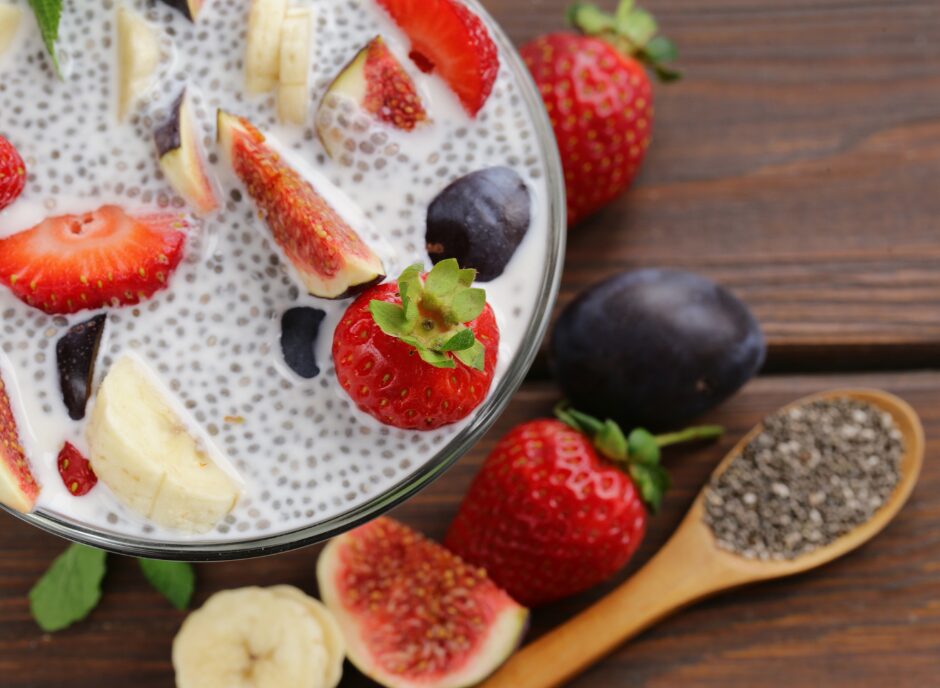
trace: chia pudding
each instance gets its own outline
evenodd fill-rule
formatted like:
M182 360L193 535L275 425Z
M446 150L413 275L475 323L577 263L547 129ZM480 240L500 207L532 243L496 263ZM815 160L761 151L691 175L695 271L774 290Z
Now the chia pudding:
M303 125L282 124L273 94L247 95L245 88L246 0L214 0L205 4L195 23L165 4L125 0L158 34L159 62L150 87L120 122L117 116L116 2L65 0L58 46L63 78L56 78L35 27L26 20L10 50L0 58L0 132L20 150L30 176L23 197L0 214L0 239L27 230L50 216L87 212L109 203L133 213L174 211L185 215L188 224L185 254L166 288L138 304L109 310L88 404L90 417L101 380L126 353L145 363L200 444L243 488L232 511L209 532L198 535L159 526L127 507L104 483L76 498L56 474L56 457L66 441L88 455L87 420L70 419L58 383L55 346L70 328L102 312L89 310L67 315L47 315L0 287L0 365L26 456L41 488L35 509L95 531L160 542L223 542L271 535L314 525L374 499L428 463L473 417L428 433L390 428L359 410L338 385L331 358L332 335L350 300L325 300L308 294L244 188L221 157L216 140L216 111L221 108L245 118L265 133L271 146L329 197L383 262L390 280L416 261L431 265L425 244L426 212L433 199L454 180L486 167L509 167L522 178L532 199L530 226L503 274L483 284L501 332L494 387L508 369L534 316L550 240L546 163L520 86L504 58L490 96L476 117L471 116L441 77L424 73L408 59L409 37L371 0L294 2L311 8L314 20L309 85L310 111ZM359 127L359 141L332 159L317 136L315 110L335 77L360 49L380 34L414 81L430 115L430 124L406 133L387 127ZM198 141L205 153L207 173L220 201L218 210L198 217L161 172L153 131L168 120L183 86L188 93ZM281 324L284 313L304 305L325 312L315 350L321 374L306 380L290 369L280 351ZM13 1L29 13L26 0Z

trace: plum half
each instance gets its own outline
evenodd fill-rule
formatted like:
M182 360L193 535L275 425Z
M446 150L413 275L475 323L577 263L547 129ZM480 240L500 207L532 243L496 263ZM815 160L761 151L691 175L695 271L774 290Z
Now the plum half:
M204 0L160 0L165 4L178 11L193 23L195 23L204 4Z
M60 387L64 403L72 420L81 420L85 417L86 407L91 391L95 365L102 336L105 328L107 315L101 314L74 326L56 343L57 366L59 374Z

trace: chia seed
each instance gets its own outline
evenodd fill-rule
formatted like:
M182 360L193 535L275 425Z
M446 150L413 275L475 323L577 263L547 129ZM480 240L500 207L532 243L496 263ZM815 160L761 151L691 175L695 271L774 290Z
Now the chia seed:
M768 560L790 560L823 547L869 520L891 495L900 478L900 461L904 450L902 436L891 415L870 404L846 398L816 401L777 413L764 420L763 429L721 475L712 479L705 492L705 521L715 536L718 546L749 559Z

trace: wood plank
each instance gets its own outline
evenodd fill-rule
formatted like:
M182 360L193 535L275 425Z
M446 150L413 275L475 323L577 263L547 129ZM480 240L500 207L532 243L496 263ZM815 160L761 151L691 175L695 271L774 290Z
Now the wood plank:
M940 145L940 7L932 0L846 0L771 2L764 0L646 0L680 48L685 81L657 88L655 136L648 160L633 191L571 234L561 303L601 278L638 266L671 266L701 272L729 286L753 308L770 338L770 369L820 369L837 362L841 368L918 366L940 362L940 248L935 221L940 214L940 194L936 193ZM559 18L569 0L485 0L517 43L561 26Z
M764 415L794 398L826 388L858 385L887 388L908 399L924 418L929 442L925 470L910 504L889 529L864 549L820 571L790 580L745 589L700 605L668 621L615 654L574 685L586 688L690 686L913 686L933 685L940 666L940 506L933 497L940 489L940 400L940 373L845 376L759 378L708 419L728 426L728 436L716 445L671 451L666 460L676 483L630 569L647 560L673 530L714 465L736 439ZM64 544L2 515L0 573L0 670L5 688L49 688L82 685L155 687L171 685L170 644L183 617L149 589L131 559L112 558L103 603L86 622L59 634L43 635L30 619L25 593ZM548 385L526 385L492 433L440 481L397 511L395 515L436 538L442 537L470 480L494 442L514 424L549 413L556 395ZM313 593L316 548L266 559L199 566L198 605L216 590L246 585L294 584ZM608 586L534 612L532 637L553 627L601 595ZM371 686L350 668L343 686Z

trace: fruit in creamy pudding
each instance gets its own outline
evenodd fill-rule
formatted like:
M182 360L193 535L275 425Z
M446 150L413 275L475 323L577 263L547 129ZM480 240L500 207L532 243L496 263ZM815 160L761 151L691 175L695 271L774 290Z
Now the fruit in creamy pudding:
M19 22L15 49L3 56L0 130L16 160L0 196L0 367L20 426L13 465L25 468L35 490L18 474L0 500L99 531L164 543L241 541L302 528L375 498L443 451L487 396L526 339L544 272L549 176L530 113L511 69L500 72L498 49L487 63L494 80L471 109L450 78L446 54L469 66L487 53L488 29L470 10L443 12L446 23L457 16L471 41L451 44L453 23L434 46L417 39L379 2L344 3L127 0L77 11L65 3L57 43L62 73L52 73L36 21ZM490 306L465 265L455 266L457 285L444 289L425 252L424 224L430 203L451 183L478 170L511 166L532 195L530 225L501 275L487 283ZM369 291L364 303L377 363L409 390L395 399L363 370L348 372L330 358L337 323L362 315L354 296ZM420 260L409 274L423 285L411 295L433 327L416 332L373 317L374 302L396 307L400 287L376 285ZM340 100L353 109L337 150L317 134L325 101ZM391 411L371 411L361 388L372 384ZM430 73L413 43L440 62ZM175 447L156 456L153 446Z
M434 263L451 258L457 259L462 267L476 269L478 281L491 281L503 273L529 229L531 222L531 199L527 186L515 171L506 167L494 167L474 172L459 179L446 188L433 200L428 209L426 239L429 256Z
M164 3L180 12L188 19L193 22L196 22L205 0L160 0Z
M389 688L457 688L477 685L497 668L520 644L528 622L528 611L492 582L484 570L467 564L456 555L393 519L383 517L332 540L322 552L317 564L317 577L323 600L336 617L347 641L349 660L366 676Z
M308 8L291 7L286 13L283 25L279 61L278 104L278 113L282 122L301 125L305 122L309 108L310 99L309 88L309 60L312 38L312 11Z
M461 420L471 413L486 397L493 379L499 345L499 328L484 291L472 286L476 273L472 270L461 270L454 259L437 264L425 277L420 264L409 267L400 277L397 284L384 284L367 291L352 304L335 331L333 347L334 364L339 383L362 410L385 423L399 428L431 430Z
M0 283L6 286L23 302L48 314L69 314L88 309L137 304L167 286L170 277L182 258L187 225L179 215L167 214L132 217L116 206L105 206L95 211L82 214L52 217L32 228L0 240Z
M118 80L118 118L123 119L127 116L135 103L153 84L154 76L160 60L160 50L159 41L156 33L143 16L121 5L117 13L117 44L119 69Z
M89 320L81 322L71 327L68 331L56 344L56 362L63 401L72 420L82 420L85 416L86 405L91 394L95 367L101 340L104 333L107 318L107 314L99 314Z
M21 24L23 12L19 7L5 3L0 3L0 56L2 56L10 46Z
M312 379L318 376L321 371L317 363L316 352L316 346L320 330L326 314L323 310L308 307L295 307L285 312L281 320L281 337L280 341L281 349L285 362L293 372L305 379Z
M241 486L217 464L192 434L183 418L170 405L167 395L156 384L141 362L126 356L113 365L99 388L87 432L91 466L95 473L125 505L163 527L198 533L209 531L233 508L241 494Z
M454 91L469 114L475 116L482 108L491 94L499 69L498 50L482 21L459 0L377 0L412 41L410 56L421 71L439 74Z
M0 373L0 503L21 512L31 511L39 493L39 486L31 470L21 442L18 426L12 408L7 387Z
M219 204L214 187L207 174L202 151L194 126L194 122L187 91L184 90L171 107L170 119L154 131L154 137L159 157L160 167L172 187L189 202L192 207L202 214L209 213L217 209Z
M218 135L219 143L235 173L245 185L249 194L258 206L276 241L296 269L304 285L312 295L330 299L347 298L384 279L385 274L382 262L324 196L268 144L265 137L246 120L219 110L218 117Z
M335 158L348 146L355 146L355 142L349 134L359 113L402 131L411 131L429 119L413 81L381 37L375 37L346 65L327 90L317 114L317 132L328 153Z
M251 0L248 22L245 57L245 89L250 94L264 93L272 90L277 84L280 70L282 29L288 6L287 0Z
M19 197L25 187L26 179L26 167L16 148L6 139L0 136L0 211L7 207Z

